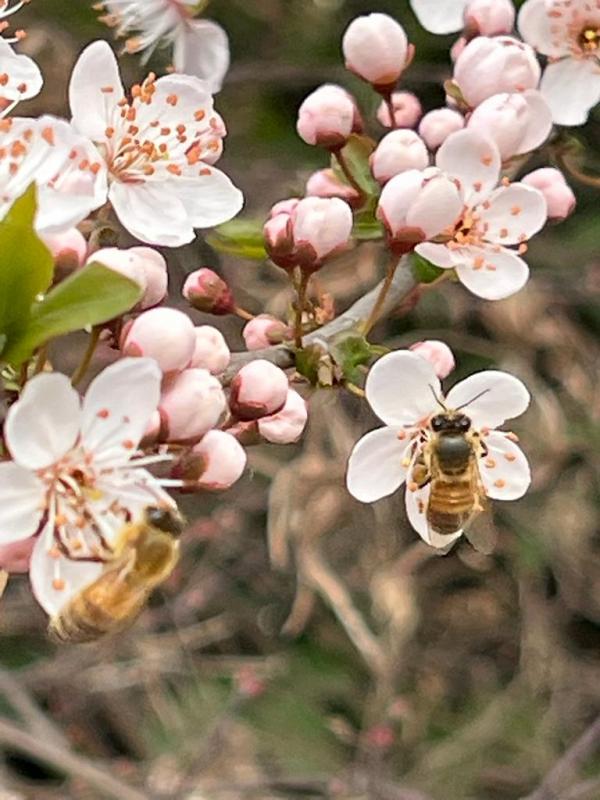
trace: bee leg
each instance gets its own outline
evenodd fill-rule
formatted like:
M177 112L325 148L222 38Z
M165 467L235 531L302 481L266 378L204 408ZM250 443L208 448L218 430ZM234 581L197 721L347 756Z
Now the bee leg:
M412 481L416 484L418 489L422 489L430 483L431 479L431 475L422 457L420 455L417 459L414 464L411 477Z

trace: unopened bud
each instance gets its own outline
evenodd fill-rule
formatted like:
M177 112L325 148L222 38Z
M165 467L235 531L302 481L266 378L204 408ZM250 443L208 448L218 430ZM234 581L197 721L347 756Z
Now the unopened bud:
M515 93L495 95L487 99L475 108L469 118L467 127L480 133L495 142L503 161L513 156L529 152L540 146L548 137L552 128L552 113L548 104L540 92L535 90L529 90L519 94Z
M355 102L348 92L338 86L331 84L327 84L320 87L307 97L301 105L298 113L297 130L301 138L308 144L321 146L331 149L343 147L351 133L362 129L362 122Z
M246 365L237 373L232 382L229 404L233 415L242 420L252 420L274 414L283 407L287 398L288 388L288 382L286 374L272 363L263 359L259 359Z
M286 205L285 209L278 213L274 213L275 206L263 228L263 233L266 251L273 262L284 269L290 269L296 266L292 219L291 214ZM276 206L282 206L290 201L283 201ZM294 201L296 205L300 201Z
M538 169L524 176L522 182L537 189L544 195L547 204L548 218L554 221L561 221L565 219L574 211L576 204L576 198L571 188L567 183L563 174L559 169L547 167Z
M354 188L339 180L332 169L324 169L316 172L311 175L306 184L305 191L306 197L314 196L324 198L328 198L337 197L347 202L351 208L356 208L360 206L362 202L361 196Z
M410 169L423 170L429 165L429 155L425 144L418 134L408 128L389 132L383 137L371 157L370 163L372 174L379 183L383 185L394 176Z
M211 374L216 375L220 374L225 371L230 362L231 354L228 346L221 332L209 324L195 327L195 347L190 366L194 368L202 368L208 370Z
M37 541L37 536L32 536L25 539L5 545L0 546L0 570L4 570L10 573L24 573L29 570L30 562L33 549Z
M226 400L220 382L205 369L191 368L165 380L159 406L161 421L161 433L163 440L171 442L182 442L193 441L202 436L215 426L226 407Z
M189 274L184 284L182 294L192 307L200 311L217 315L224 315L232 313L234 306L233 296L228 284L212 270L208 268L201 268Z
M289 388L284 406L276 414L257 420L258 431L262 438L272 443L279 444L287 444L296 442L302 434L306 425L308 413L305 400L294 390Z
M140 356L153 358L164 373L185 369L193 356L195 345L195 332L193 324L187 315L177 310L169 308L156 308L144 312L124 329L121 344L122 353L126 356Z
M411 345L409 349L428 361L433 367L438 378L442 380L446 378L455 368L455 361L454 356L450 348L444 342L436 340L426 340Z
M88 259L87 263L99 263L121 274L140 285L144 292L138 306L143 309L149 308L160 302L166 296L168 280L166 262L163 256L157 251L148 247L141 246L124 249L114 247L101 249L93 253Z
M386 101L382 101L377 112L377 118L381 125L388 128L412 128L416 127L423 114L422 106L417 96L410 92L402 91L397 92L393 92L391 96L391 101L393 109L394 121L393 126L390 114L389 106Z
M64 278L83 265L86 259L87 245L85 238L77 228L72 228L61 233L46 233L40 236L51 253L55 263L55 280Z
M420 135L430 150L435 150L441 146L448 136L453 133L464 128L465 122L464 117L456 111L449 108L440 108L428 112L422 119L419 126L418 131Z
M308 197L299 202L292 215L293 233L296 261L304 270L313 271L321 267L325 259L341 252L348 246L352 232L353 220L352 212L348 204L338 198L328 198Z
M246 347L249 351L262 349L281 342L290 335L290 329L285 323L270 315L266 314L261 314L249 321L245 326L242 332Z
M216 491L228 489L240 478L245 468L247 459L246 452L233 435L219 430L210 430L190 451L186 452L174 466L172 473L173 477L184 481L186 489L202 489Z
M405 32L401 25L388 15L380 13L373 13L368 15L357 17L349 25L344 35L342 46L347 68L377 88L388 89L394 85L406 67L409 56L409 47Z
M468 30L476 35L489 36L496 36L509 33L513 30L515 21L515 8L512 0L470 0L465 10L465 24Z

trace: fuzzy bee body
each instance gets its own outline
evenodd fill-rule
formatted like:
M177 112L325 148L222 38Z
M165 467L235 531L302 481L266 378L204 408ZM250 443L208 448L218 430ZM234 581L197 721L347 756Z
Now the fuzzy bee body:
M97 579L70 600L57 616L50 620L49 634L54 640L64 643L81 643L93 641L107 634L118 632L132 624L145 605L153 590L169 577L178 561L179 545L177 538L181 530L181 520L173 511L151 507L146 510L142 520L125 525L115 545L113 558L107 563L103 572Z

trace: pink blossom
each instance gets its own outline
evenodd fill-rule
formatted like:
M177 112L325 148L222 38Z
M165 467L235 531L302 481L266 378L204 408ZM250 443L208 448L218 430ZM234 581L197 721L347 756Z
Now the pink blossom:
M84 237L77 228L70 228L62 232L53 234L47 233L40 236L50 251L55 261L56 267L64 274L68 274L84 264L86 260L87 250L87 243Z
M23 573L28 572L33 551L37 538L35 535L26 539L5 545L0 545L0 570L4 570L10 573Z
M392 93L391 97L394 119L394 125L392 125L388 103L382 100L377 112L377 118L381 125L388 128L392 127L399 128L412 128L416 127L423 113L421 104L417 96L410 92L402 91Z
M223 335L219 330L209 325L203 325L195 327L195 347L190 366L197 368L202 368L207 370L212 374L217 375L223 373L230 363L231 355L229 348Z
M282 321L268 314L262 314L255 317L246 324L242 332L246 347L249 351L262 349L281 342L290 335L290 331L289 326Z
M258 432L263 439L276 444L288 444L296 442L303 433L308 418L306 403L302 397L293 389L289 389L287 395L284 406L275 414L257 420Z
M446 378L455 368L455 360L451 349L445 343L438 340L425 340L414 344L410 346L410 350L426 360L433 366L436 376L441 380Z
M205 369L191 368L165 379L163 384L159 406L161 421L161 433L165 441L176 442L185 442L197 440L217 424L226 407L226 400L220 382Z
M286 374L272 363L263 359L253 361L241 368L232 381L229 404L233 415L243 421L255 420L278 412L285 404L288 392L288 382Z
M425 144L418 134L409 129L402 129L389 132L380 141L370 160L371 171L376 180L383 185L394 176L411 169L424 170L429 164L429 155Z
M571 188L567 183L563 174L559 169L547 167L538 169L524 176L522 182L537 189L544 195L547 204L549 220L560 221L565 219L574 211L576 204L576 198Z
M462 129L465 125L465 121L463 116L455 110L448 108L440 108L428 112L421 120L418 130L419 134L425 142L427 146L430 150L436 150L446 139L450 134Z
M349 25L344 35L342 46L347 68L376 87L384 88L392 87L405 69L409 55L409 47L405 32L401 25L386 14L373 13L368 15L357 17Z
M196 342L195 328L187 315L175 309L169 308L155 308L140 314L124 331L120 347L125 356L144 356L154 359L164 373L185 369L192 359Z
M214 491L221 491L230 488L242 475L246 465L247 457L244 449L233 435L219 430L211 430L203 436L201 440L174 465L173 476L184 481L184 488L189 489L202 489Z
M469 29L482 36L497 36L503 34L509 34L513 29L515 21L515 8L512 0L469 0L464 12L465 25Z
M324 169L316 172L311 175L306 184L305 191L306 196L313 196L325 198L337 197L347 202L352 209L361 205L362 199L358 192L352 187L347 184L340 181L332 169Z
M298 113L297 130L302 139L308 144L322 146L328 148L338 148L343 146L352 132L362 127L355 102L348 92L338 86L331 84L327 84L318 88L303 101Z
M184 284L182 292L184 298L197 310L216 315L225 315L233 312L234 306L233 295L227 283L211 269L204 267L189 274Z
M128 249L106 248L96 251L89 256L87 263L100 263L138 283L144 292L139 304L140 308L146 309L158 304L166 296L168 278L166 262L163 256L157 251L147 247L133 247Z
M328 198L308 197L300 201L292 213L293 236L295 256L299 265L308 270L318 269L325 259L340 252L348 246L351 235L353 223L351 208L339 198Z

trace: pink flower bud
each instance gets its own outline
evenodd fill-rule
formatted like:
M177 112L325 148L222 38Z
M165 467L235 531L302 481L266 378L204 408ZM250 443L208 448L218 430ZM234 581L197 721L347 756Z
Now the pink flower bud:
M145 280L146 285L145 292L140 302L141 309L150 308L157 305L165 298L168 288L168 274L166 260L159 251L149 247L139 246L130 248L127 252L138 258Z
M454 224L462 210L461 196L454 182L444 174L432 167L424 171L409 170L393 177L382 190L376 215L385 225L388 235L390 247L398 254L409 252L419 243L435 237L450 225Z
M474 109L468 121L468 128L479 132L496 143L503 160L507 160L513 156L532 151L543 143L548 137L552 128L552 113L548 104L539 91L529 90L521 94L507 93L491 96Z
M352 212L348 204L338 198L328 198L308 197L300 201L292 214L293 234L295 247L296 261L303 269L312 271L320 268L327 257L334 255L346 248L351 237L353 222Z
M409 349L425 359L433 366L437 377L442 380L447 377L455 368L455 361L454 356L451 350L444 342L436 340L425 340L425 341L414 343Z
M410 92L402 91L397 92L393 92L391 96L394 118L394 128L415 128L424 112L417 96ZM388 128L392 127L391 118L387 101L382 101L377 112L377 118L381 125Z
M23 573L28 571L31 557L34 546L37 540L37 536L30 537L7 545L0 546L0 568L10 573Z
M294 210L300 201L300 198L294 197L279 201L272 206L269 214L269 218L273 218L281 214L286 214L291 215Z
M200 441L175 464L172 473L174 477L185 481L187 489L198 488L215 491L228 489L240 478L245 468L247 459L246 452L234 436L229 433L218 430L210 430Z
M195 327L195 335L196 339L194 352L189 366L195 368L202 368L208 370L211 374L216 375L220 374L225 371L230 362L231 356L229 348L221 332L209 324Z
M271 416L264 417L257 422L259 432L263 439L276 444L287 444L296 442L303 432L307 421L307 409L305 400L293 389L289 389L284 406L280 411Z
M465 10L465 26L478 35L489 36L497 36L503 34L508 34L513 30L515 21L515 9L512 0L470 0Z
M452 62L455 63L458 58L464 50L468 43L468 39L464 36L460 36L454 43L450 49L450 57Z
M121 344L122 353L126 356L141 356L154 358L164 373L185 369L193 356L196 338L193 324L186 314L171 308L156 308L144 312L133 321L124 331Z
M290 329L285 323L268 314L261 314L248 322L243 329L243 336L246 346L249 351L261 349L272 345L281 343L284 339L290 335Z
M576 198L572 190L566 181L562 172L554 168L547 167L535 170L522 178L522 182L541 191L546 200L549 220L560 221L565 219L574 211L576 204Z
M337 197L347 202L353 208L357 207L362 203L362 198L356 190L347 184L341 182L337 177L332 169L324 169L316 172L311 175L306 184L305 191L306 196L313 196L325 198Z
M157 408L153 413L148 422L142 438L142 445L155 444L158 439L160 434L161 420L159 412Z
M372 174L379 183L383 185L394 176L410 169L423 170L429 165L429 155L425 144L418 134L409 129L393 130L383 137L371 157L370 163Z
M67 275L85 263L87 251L87 244L85 238L77 228L72 228L60 233L46 233L40 236L50 251L54 259L56 266L63 275Z
M331 84L325 84L317 89L304 100L298 112L297 129L299 135L308 144L322 146L328 148L338 148L343 146L352 132L362 128L356 105L352 97L341 87Z
M191 368L165 380L159 406L159 411L161 418L161 435L167 441L176 441L180 442L193 441L206 433L216 425L226 407L226 400L220 382L205 369Z
M540 79L541 69L534 50L528 45L513 38L505 36L492 38L481 36L472 40L458 57L454 67L454 81L459 87L466 102L473 108L489 97L502 93L522 92L528 89L536 89Z
M419 126L418 131L421 136L430 150L435 150L440 147L449 135L464 128L465 120L461 114L449 108L440 108L428 112L422 119Z
M409 54L409 48L406 35L401 25L386 14L374 13L355 18L348 27L344 35L342 46L347 68L376 87L386 89L394 85L406 67Z
M227 283L212 270L208 268L201 268L189 274L184 284L182 292L185 299L197 310L216 315L225 315L233 312L234 304L232 293Z
M296 264L291 212L286 210L271 216L266 222L263 228L263 233L266 251L273 262L284 269L293 268ZM285 200L277 206L282 206ZM297 205L299 201L294 203Z
M237 373L232 382L229 404L233 415L242 420L252 420L274 414L284 406L288 391L288 382L286 374L278 367L266 360L259 359L246 365Z

